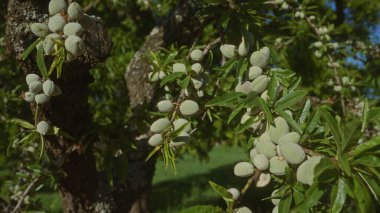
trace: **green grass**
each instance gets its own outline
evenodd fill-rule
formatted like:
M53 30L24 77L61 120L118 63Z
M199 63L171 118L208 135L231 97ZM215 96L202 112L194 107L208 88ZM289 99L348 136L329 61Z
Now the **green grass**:
M180 210L190 206L203 204L224 206L224 202L212 189L207 182L211 180L227 188L232 187L242 188L246 181L246 178L238 178L233 175L233 167L236 162L248 159L247 153L241 148L235 147L216 146L209 152L209 159L206 161L201 161L187 154L177 160L177 176L169 167L166 171L162 159L157 159L156 172L153 182L152 196L150 202L150 207L154 213L176 213ZM250 207L255 212L271 212L273 206L270 201L260 202L260 200L269 196L271 192L271 187L266 188L250 190L242 202L245 205ZM56 213L61 212L61 201L58 193L50 193L39 193L35 196L41 201L42 207L46 212Z

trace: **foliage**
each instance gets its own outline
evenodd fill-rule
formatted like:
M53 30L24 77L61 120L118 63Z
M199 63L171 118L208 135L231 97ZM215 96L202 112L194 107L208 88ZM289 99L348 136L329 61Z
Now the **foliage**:
M160 90L156 92L160 100L171 100L175 107L171 112L159 112L146 106L139 112L130 110L124 79L124 73L129 61L142 44L154 24L159 23L175 8L177 1L170 0L150 1L106 1L93 2L84 0L82 5L89 5L89 11L102 17L109 27L113 42L110 58L90 71L94 80L90 87L89 101L95 125L84 137L95 145L98 169L106 173L109 181L123 177L127 171L126 156L116 154L134 148L127 136L129 124L134 124L137 113L144 114L138 128L148 132L151 124L159 118L167 117L172 123L158 134L165 140L153 150L150 157L161 152L166 166L170 165L174 168L182 153L189 153L202 158L207 157L207 151L217 144L242 146L246 152L256 147L259 137L273 125L277 117L284 118L292 131L301 135L300 144L308 156L324 156L315 169L311 185L302 183L296 178L297 165L291 165L282 176L271 175L272 188L279 190L278 212L345 212L352 209L362 212L374 212L378 206L380 194L379 147L379 113L378 100L380 85L378 70L380 58L379 44L370 39L371 29L379 23L379 4L375 1L350 1L345 3L346 11L341 15L335 5L336 1L265 1L241 1L227 0L203 1L197 17L204 22L206 31L201 35L194 35L194 45L181 47L174 45L146 55L152 66L151 76L163 72L165 76L158 78ZM47 180L35 187L37 195L25 200L25 209L40 209L41 203L38 196L56 189L55 180L56 164L43 155L43 149L35 141L43 142L43 137L36 133L35 125L28 122L34 119L28 108L18 97L25 88L23 75L13 60L5 54L4 41L0 48L0 82L3 86L0 90L0 136L2 142L0 146L1 181L0 197L9 203L16 203L22 191L36 178ZM236 87L250 80L248 74L251 53L264 47L270 47L270 66L263 67L264 74L270 78L267 87L267 96L262 96L262 92L243 92ZM210 185L226 204L195 206L180 212L232 212L245 205L244 200L233 200L225 187L210 181ZM251 44L248 56L240 55L230 59L219 49L221 44L234 44L237 49L243 40ZM37 64L46 79L56 67L46 69L42 50L37 39L24 54L25 59L37 46ZM256 184L259 176L270 172L256 169L240 190L241 197L249 190L257 190ZM189 99L196 101L199 107L196 114L189 116L180 111L180 104ZM177 118L186 118L190 123L175 129L172 124ZM202 50L203 60L195 60L191 56L192 50ZM186 72L172 72L175 63L185 64ZM204 72L198 73L190 66L196 62L201 63ZM65 50L57 55L58 72ZM55 128L54 134L68 135ZM185 135L181 135L188 126L192 129ZM184 136L190 141L175 141ZM4 30L4 24L0 21L0 27Z

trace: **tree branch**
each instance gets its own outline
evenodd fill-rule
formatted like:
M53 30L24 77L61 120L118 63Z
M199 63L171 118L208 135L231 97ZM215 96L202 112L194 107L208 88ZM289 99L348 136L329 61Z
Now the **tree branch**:
M31 191L37 183L39 180L41 176L40 176L36 178L32 180L32 181L27 187L22 194L20 199L18 201L16 205L12 211L11 212L11 213L15 213L19 212L23 202L25 198Z

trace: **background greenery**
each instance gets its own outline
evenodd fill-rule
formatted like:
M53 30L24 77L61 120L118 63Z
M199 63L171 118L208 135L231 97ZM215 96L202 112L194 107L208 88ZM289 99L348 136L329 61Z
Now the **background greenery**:
M88 13L101 17L107 24L114 45L109 57L91 71L93 82L90 88L91 94L89 99L94 121L104 129L105 142L126 144L121 135L110 135L123 126L128 120L131 114L127 96L128 92L125 85L124 74L130 60L143 43L145 38L156 24L161 23L178 2L174 0L137 1L125 0L113 0L91 1L77 1L88 6ZM236 182L235 177L231 177L231 169L236 161L247 158L247 149L237 148L234 144L243 144L245 140L237 140L223 125L215 123L217 130L212 137L207 139L208 143L204 143L201 137L194 147L188 147L183 151L188 153L178 160L178 175L174 177L170 170L164 171L161 159L158 160L152 196L152 208L158 212L175 212L182 208L196 204L222 203L220 199L208 186L209 179L226 186ZM377 106L380 89L380 63L379 42L380 2L369 0L342 0L345 6L343 22L337 24L337 19L335 1L324 0L314 1L299 1L305 5L313 5L313 12L322 16L326 23L335 23L331 36L342 45L351 41L351 48L342 47L338 57L345 68L340 70L342 75L349 76L357 90L367 95ZM25 90L24 75L11 55L7 55L5 37L6 1L2 1L0 15L0 199L10 202L18 192L17 187L23 188L28 182L27 174L31 174L38 158L34 152L36 145L14 149L7 155L8 144L19 137L19 129L5 121L14 117L30 120L32 115L28 106L19 96ZM269 10L260 12L278 17L276 21L263 22L263 39L267 45L276 50L273 63L281 67L293 70L303 78L302 87L312 90L310 96L316 96L323 100L338 95L325 84L333 77L331 72L326 72L323 65L327 62L314 58L314 50L309 46L317 40L311 34L308 26L292 19L287 12ZM55 191L54 179L32 197L31 209L43 209L47 212L60 212L60 200ZM252 209L261 209L265 212L267 202L259 204L257 197L264 198L270 191L263 191L256 194L251 194L245 198L250 201ZM209 27L209 33L203 35L205 41L213 38L213 21ZM285 46L279 47L275 41L279 36L290 42ZM220 137L221 141L215 141L213 137ZM219 144L210 151L215 143ZM343 94L350 97L350 92ZM162 196L170 193L172 196Z

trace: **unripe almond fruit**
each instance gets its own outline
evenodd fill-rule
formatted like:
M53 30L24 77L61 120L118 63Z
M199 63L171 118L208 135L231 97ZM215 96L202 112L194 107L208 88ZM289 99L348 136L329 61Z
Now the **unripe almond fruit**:
M199 106L195 101L189 100L185 100L185 101L181 103L179 108L182 115L188 116L193 115L199 111Z
M150 128L150 131L155 133L159 133L165 129L170 126L170 122L169 119L165 118L161 118L153 122Z
M54 15L63 11L66 10L67 6L67 4L66 0L51 0L49 3L49 4L48 8L49 12L50 15Z
M247 113L245 113L242 117L240 123L243 124L252 117Z
M31 92L25 92L24 95L24 100L28 102L34 102L35 100L35 94Z
M278 139L278 144L287 143L299 143L301 136L296 132L290 132L282 136Z
M285 174L285 171L288 166L287 162L284 160L283 160L276 156L273 156L269 161L270 163L269 172L274 175L280 176Z
M45 55L50 55L54 54L55 50L55 45L57 41L62 40L62 36L56 33L52 33L48 35L47 35L44 40L43 45Z
M174 107L173 103L169 100L163 100L159 102L158 102L157 106L159 111L162 112L168 112L172 111Z
M182 127L182 126L186 125L186 127L184 127L183 131L185 132L189 132L191 130L191 126L188 120L181 118L178 119L173 122L174 129L175 131Z
M82 26L78 23L70 22L72 23L67 23L64 27L63 29L64 35L68 36L72 35L81 36L83 32L83 30Z
M37 132L41 134L41 135L45 135L49 132L50 126L46 121L40 121L37 125Z
M193 50L190 55L190 58L194 61L200 61L202 60L204 56L202 51L198 49L197 50Z
M43 104L47 103L50 99L50 96L48 96L42 93L43 94L39 94L35 95L35 100L37 104Z
M278 141L280 137L288 133L289 133L289 128L288 124L284 118L280 117L276 117L274 120L275 126L270 126L268 131L272 142L278 144Z
M278 207L279 209L278 205L274 207L272 211L272 213L278 213L279 212Z
M312 185L313 184L314 174L315 167L317 166L322 158L321 156L313 156L304 162L298 167L296 176L298 181L304 184Z
M280 145L279 144L281 154L288 163L293 164L299 164L305 159L306 155L303 149L299 144L293 143L284 143Z
M40 77L36 74L31 73L33 74L28 74L26 77L26 82L29 86L32 82L39 81L40 81Z
M190 139L190 135L186 132L184 131L182 132L178 135L178 136L174 138L172 142L176 144L180 144L179 143L183 144L187 143Z
M200 80L193 78L192 77L191 81L194 88L194 89L199 90L203 85L203 80Z
M269 97L267 93L268 93L268 90L265 90L260 96L266 103L269 99Z
M154 82L158 81L159 79L159 73L157 72L149 72L148 77L149 81Z
M267 170L269 167L269 161L267 157L263 154L259 154L253 159L253 163L256 168L260 170Z
M252 211L248 208L244 206L242 207L238 207L240 208L236 209L235 213L252 213Z
M257 151L261 154L264 154L268 159L276 155L276 147L272 142L268 141L259 141L256 146Z
M282 199L276 198L271 198L271 200L272 204L276 206L279 205L279 204L281 200ZM271 197L276 197L280 195L277 194L278 190L279 189L277 189L273 191L271 195Z
M160 78L158 79L162 79L166 77L166 73L162 71L159 71L158 77Z
M254 171L254 167L252 163L246 162L240 162L236 164L234 168L234 174L239 177L248 177L252 175L253 175Z
M78 22L83 28L83 29L88 31L92 29L95 25L96 21L96 18L92 16L90 16L86 14L84 14L78 21Z
M244 56L248 55L249 51L249 47L248 43L244 41L244 37L238 48L238 52L240 56Z
M234 188L229 188L227 191L232 195L232 199L236 201L240 196L240 191L238 189Z
M33 23L30 27L31 30L33 34L40 38L45 38L49 33L49 29L47 25L43 23Z
M269 78L265 75L262 75L258 76L254 81L253 79L252 86L252 91L257 93L260 94L265 91L269 82Z
M60 88L61 87L59 87L56 85L54 85L54 88L52 93L51 96L57 96L61 94L62 94L62 92Z
M268 59L264 53L260 51L256 51L254 52L253 52L250 58L250 61L251 65L261 67L259 68L264 68L266 67L268 63Z
M236 47L235 45L225 44L220 46L220 50L223 56L227 58L227 59L231 59L236 57Z
M39 81L35 81L29 84L29 91L36 94L40 92L42 89L42 83Z
M270 183L271 179L271 175L270 174L262 173L261 173L257 182L256 183L256 187L261 188L266 186Z
M239 85L236 86L235 91L237 92L241 92L246 94L252 91L252 83L249 81L244 82L243 84Z
M254 158L259 154L257 150L258 149L253 148L255 149L251 149L250 152L250 158L253 163Z
M257 66L251 66L249 69L248 77L251 81L252 80L261 75L262 75L263 71L262 68L261 68Z
M82 18L84 14L82 8L77 2L74 2L70 4L67 10L67 12L70 18L70 20L78 20Z
M259 141L266 142L271 142L272 143L271 139L270 138L269 133L270 132L266 131L259 137Z
M191 70L192 70L196 73L198 74L203 71L203 68L201 64L200 63L196 63L191 66Z
M58 33L63 31L64 25L65 27L66 22L64 18L61 14L57 14L49 18L48 25L48 29L49 27L50 31Z
M151 136L148 142L149 145L154 147L159 145L163 143L163 139L161 135L162 134L153 134L155 135Z
M186 73L187 72L186 67L184 64L180 63L176 63L174 64L173 65L173 72L182 72Z
M270 49L268 47L264 47L259 50L265 55L268 60L269 60L270 56Z
M80 37L73 35L69 36L68 36L65 41L65 49L70 53L75 56L77 56L82 55L85 50L85 46L83 41Z
M43 84L43 91L46 95L51 96L52 96L52 95L54 91L54 86L55 86L54 82L50 80L46 80Z

